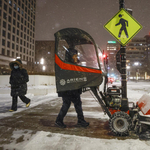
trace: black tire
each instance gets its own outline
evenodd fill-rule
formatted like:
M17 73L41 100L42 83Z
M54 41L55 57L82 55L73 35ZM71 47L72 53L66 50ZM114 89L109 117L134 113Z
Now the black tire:
M117 111L119 112L114 113L109 121L109 124L112 132L117 135L121 136L125 136L129 134L129 131L131 127L131 120L130 116L126 113L121 111Z

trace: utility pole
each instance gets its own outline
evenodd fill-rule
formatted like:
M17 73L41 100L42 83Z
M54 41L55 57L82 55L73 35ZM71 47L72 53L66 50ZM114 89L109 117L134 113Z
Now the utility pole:
M122 92L122 97L121 110L124 111L128 111L129 109L128 105L127 90L126 71L126 46L119 45L121 46L120 50L121 58L121 78ZM119 9L125 8L124 7L124 0L119 0Z

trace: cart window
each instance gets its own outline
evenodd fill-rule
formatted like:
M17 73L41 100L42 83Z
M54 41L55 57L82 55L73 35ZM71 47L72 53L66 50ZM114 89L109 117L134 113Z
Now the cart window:
M78 63L77 65L93 68L99 69L98 64L96 53L96 52L95 48L93 44L82 44L76 43L78 44L74 45L74 48L77 52ZM66 61L66 53L70 52L69 51L69 47L70 48L68 44L64 39L62 41L60 38L58 46L58 52L57 50L58 55L61 59L62 61ZM69 63L71 62L66 62Z

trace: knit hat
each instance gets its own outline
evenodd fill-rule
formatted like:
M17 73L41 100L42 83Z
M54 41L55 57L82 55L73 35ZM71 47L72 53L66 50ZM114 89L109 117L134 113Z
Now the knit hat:
M18 61L21 65L22 63L22 61L20 59L16 59L16 61Z

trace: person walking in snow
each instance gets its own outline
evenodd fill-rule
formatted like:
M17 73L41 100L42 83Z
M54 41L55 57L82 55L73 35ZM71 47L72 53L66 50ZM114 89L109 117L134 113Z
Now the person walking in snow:
M22 61L20 59L16 59L15 61L10 62L9 67L10 65L11 70L11 74L9 82L11 84L11 88L12 104L11 109L9 110L10 112L17 111L17 106L18 96L25 104L26 102L26 107L29 107L30 103L31 100L25 96L27 92L27 83L29 80L28 74L26 70L27 69L24 69L22 65Z
M61 92L58 92L58 96L61 97L62 97L63 103L63 104L58 115L56 120L55 125L62 128L66 128L66 126L63 122L63 120L67 113L69 108L70 108L71 102L75 103L74 104L75 109L77 114L78 120L77 126L80 126L85 127L89 126L89 123L84 120L84 117L82 109L82 104L80 96L82 92L82 89L76 89L78 90L73 90ZM69 51L66 51L65 61L68 62L75 64L77 64L79 61L77 57L77 50L74 49L74 46L72 46L67 50Z

